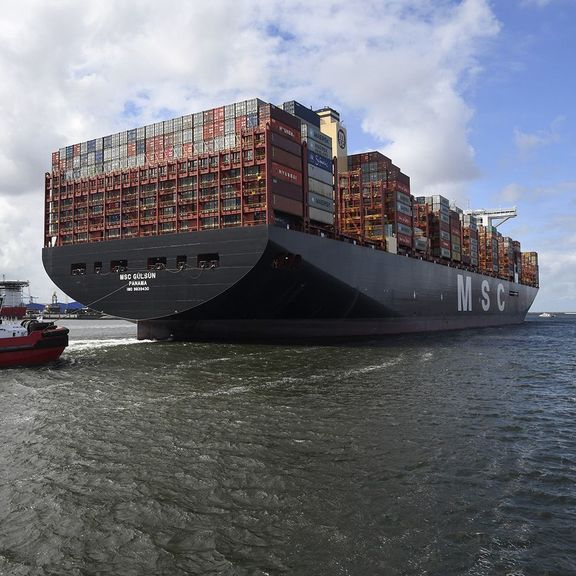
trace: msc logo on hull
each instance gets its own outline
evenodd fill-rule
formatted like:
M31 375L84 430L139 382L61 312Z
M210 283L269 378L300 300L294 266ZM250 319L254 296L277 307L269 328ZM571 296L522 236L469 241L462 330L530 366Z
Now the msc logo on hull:
M472 312L472 277L459 274L457 276L458 308L458 312ZM491 290L489 280L483 280L481 285L480 296L480 304L484 312L488 312L491 308L492 303L491 298ZM505 291L503 283L498 283L496 290L496 304L499 311L504 312L506 305L506 301L502 298Z

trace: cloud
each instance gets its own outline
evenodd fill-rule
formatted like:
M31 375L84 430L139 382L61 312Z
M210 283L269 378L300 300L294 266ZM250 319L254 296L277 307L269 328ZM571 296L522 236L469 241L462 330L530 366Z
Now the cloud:
M565 121L565 117L557 117L548 128L532 133L525 132L517 128L514 131L514 140L516 148L520 155L524 157L539 149L559 142L561 138L561 128Z
M218 0L182 3L178 0L106 0L90 3L31 0L25 3L9 2L3 8L3 23L0 32L0 68L3 72L0 94L0 218L12 241L0 254L0 269L10 277L21 274L49 287L38 262L43 230L43 173L50 168L50 153L66 145L178 115L256 96L276 103L293 98L316 108L328 104L340 110L343 118L360 118L363 131L410 176L418 194L440 191L455 196L478 174L467 130L474 111L466 99L467 90L480 73L484 44L499 33L499 25L486 0L401 0L325 0L318 2L267 0Z
M520 5L522 6L529 7L534 6L539 7L543 7L547 6L553 2L553 0L521 0Z

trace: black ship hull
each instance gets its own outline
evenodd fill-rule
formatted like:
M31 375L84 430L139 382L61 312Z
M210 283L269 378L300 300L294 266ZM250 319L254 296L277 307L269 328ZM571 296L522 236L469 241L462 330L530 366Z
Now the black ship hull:
M138 338L202 340L318 340L375 337L392 334L495 326L522 322L537 293L537 288L483 275L460 268L389 253L341 241L303 233L276 226L253 226L55 247L43 249L43 263L50 277L69 296L94 310L138 322Z

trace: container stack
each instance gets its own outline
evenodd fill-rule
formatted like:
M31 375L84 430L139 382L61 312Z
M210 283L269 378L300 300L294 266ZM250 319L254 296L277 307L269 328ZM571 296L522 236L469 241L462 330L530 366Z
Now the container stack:
M461 218L462 212L458 207L453 207L450 211L449 218L450 216L451 255L452 261L459 263L462 262L462 231Z
M413 199L409 178L388 158L377 151L346 156L346 135L337 112L329 108L315 112L292 100L279 107L254 98L61 148L52 154L52 171L45 176L45 247L233 227L276 224L312 233L328 232L392 251L466 266L505 279L536 285L538 281L537 253L522 253L519 242L501 236L495 227L478 225L475 215L450 206L449 200L441 195Z
M539 271L538 268L538 254L535 252L523 252L521 256L522 265L521 276L521 283L534 286L538 286Z
M369 241L383 246L385 239L386 216L384 209L385 186L382 181L362 183L363 176L360 170L354 170L339 174L339 221L340 233L360 241ZM393 232L390 226L389 235Z
M518 241L513 241L514 260L515 266L515 272L514 281L519 282L522 275L522 260L521 243Z
M479 263L478 248L478 229L477 220L475 216L471 214L461 214L462 230L463 243L462 244L462 262L466 265L474 267L478 267Z
M294 101L283 103L283 109L301 120L301 133L302 141L306 143L306 149L304 153L307 158L306 170L307 174L308 198L308 216L312 222L326 225L333 226L335 218L334 201L334 184L332 138L322 133L320 126L320 118L317 113Z
M291 220L290 216L302 218L304 214L304 196L302 163L301 124L299 119L278 107L269 104L260 107L260 123L269 127L271 170L271 177L270 188L273 193L271 206L276 210L283 213L287 224L296 225L296 221Z
M409 177L402 173L398 167L392 164L388 171L387 189L385 199L385 211L388 223L392 225L392 231L397 240L399 249L409 251L413 249L414 242L413 199L410 193L410 181Z
M413 217L409 178L385 156L378 151L348 156L348 171L341 180L339 215L342 232L349 235L356 230L361 230L365 239L374 240L394 239L394 243L400 252L410 252L413 248Z
M515 253L514 248L514 242L511 238L500 236L499 239L499 277L506 280L514 281L516 269Z
M430 219L429 234L432 257L450 261L452 256L451 244L450 209L450 203L448 199L440 195L435 195L424 199L429 206L430 214Z
M259 99L251 99L193 114L187 115L110 135L65 147L52 154L52 171L68 181L152 164L172 159L189 158L196 154L208 153L235 147L242 130L259 126L259 110L267 104Z
M479 241L478 245L479 251L479 267L481 272L491 275L497 275L499 271L499 238L500 234L494 226L489 226L479 225L478 230Z

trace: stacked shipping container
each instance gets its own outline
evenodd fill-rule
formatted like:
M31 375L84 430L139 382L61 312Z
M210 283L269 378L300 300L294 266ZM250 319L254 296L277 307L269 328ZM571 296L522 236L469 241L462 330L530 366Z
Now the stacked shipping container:
M378 152L350 155L347 170L340 171L335 197L334 140L323 131L321 115L291 100L279 108L256 98L181 117L62 148L52 154L52 172L46 175L45 246L52 246L219 228L276 223L306 231L323 230L403 253L477 268L482 272L512 280L519 277L525 283L537 284L537 254L521 254L519 243L501 236L494 227L478 226L475 217L454 207L442 196L412 198L409 178L387 157ZM337 121L340 115L330 109L326 109Z
M308 192L307 196L308 206L308 216L311 222L332 226L335 220L334 209L334 186L332 138L321 132L320 123L320 117L313 111L294 101L283 103L283 109L300 119L302 140L306 145L304 150Z
M385 237L394 237L398 250L407 251L412 250L413 226L412 201L410 194L409 178L401 172L399 168L393 165L391 160L379 152L350 155L348 159L348 171L340 174L339 187L339 221L340 231L345 235L356 236L377 242L384 242Z

